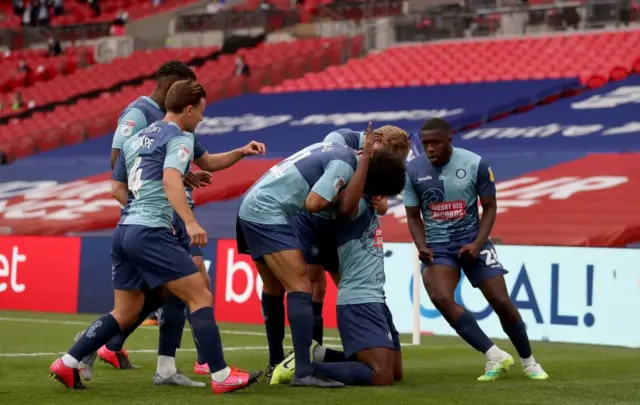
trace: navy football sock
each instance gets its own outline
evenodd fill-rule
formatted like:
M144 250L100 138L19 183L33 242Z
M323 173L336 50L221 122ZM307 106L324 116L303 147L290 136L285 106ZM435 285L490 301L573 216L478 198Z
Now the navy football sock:
M186 305L177 298L172 296L166 302L163 306L159 318L159 336L158 355L163 356L175 357L177 349L180 347L185 323L185 313Z
M490 338L482 331L472 313L465 309L462 315L451 324L452 328L456 331L459 336L464 339L467 343L480 352L485 353L488 349L494 345Z
M212 307L205 307L196 311L191 314L191 325L194 337L197 341L199 346L203 353L206 362L209 366L211 373L221 371L227 367L224 357L219 329L215 321Z
M312 343L313 313L311 302L311 294L302 292L291 292L287 294L288 319L290 325L295 355L295 376L298 378L303 378L310 375L313 370L311 366L310 351L310 347Z
M530 343L524 322L521 319L518 323L509 325L502 324L503 331L507 334L514 346L518 352L519 356L523 359L529 358L532 354Z
M68 352L69 355L78 360L82 359L86 356L96 351L110 339L121 331L120 327L115 318L109 313L96 320L85 332L81 337Z
M322 316L323 308L323 302L312 302L313 316L313 340L317 342L322 345L323 341L323 314Z
M129 335L134 331L146 320L148 316L159 308L163 303L163 299L159 294L151 292L145 292L145 301L142 309L135 323L125 330L112 338L106 343L106 347L111 351L118 351L122 350L124 344Z
M285 318L284 295L279 295L275 296L269 295L263 292L261 302L269 350L269 366L275 366L284 360L284 353L283 342L285 335Z
M341 382L348 385L361 385L363 386L372 385L373 379L373 370L365 364L358 362L339 362L337 363L313 363L314 370L333 380Z
M192 333L192 335L197 352L197 363L201 365L206 363L206 360L204 356L197 340L195 337L195 334ZM191 325L191 314L188 308L187 309L186 315L189 322Z
M346 358L344 352L327 348L326 347L323 362L331 363L344 362L346 361Z

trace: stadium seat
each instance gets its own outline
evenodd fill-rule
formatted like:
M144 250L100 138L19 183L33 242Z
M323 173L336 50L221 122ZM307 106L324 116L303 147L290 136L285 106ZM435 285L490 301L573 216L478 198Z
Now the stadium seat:
M64 1L65 13L61 16L54 16L51 20L51 25L56 26L76 25L99 22L109 22L113 21L120 10L126 11L131 19L140 19L158 13L170 10L177 7L197 2L199 0L164 0L159 6L154 6L150 0L100 0L101 15L96 17L90 7L87 3L82 4L75 1ZM0 28L8 28L19 29L21 26L21 16L14 16L11 2L7 1L2 4L1 10L8 17L4 21L0 22Z
M141 95L150 94L155 85L154 79L149 79L141 83L122 86L118 91L107 91L112 87L129 79L151 74L166 60L177 59L186 61L213 53L213 48L190 48L137 52L128 58L118 59L109 64L97 65L64 78L59 76L48 82L40 83L24 91L24 100L35 96L41 104L64 100L79 94L94 91L105 90L97 98L81 98L71 105L59 105L51 112L36 112L29 118L11 120L9 125L0 126L0 144L16 158L112 133L122 108ZM208 94L207 99L209 103L226 98L257 91L266 83L278 83L288 77L298 77L309 71L322 69L327 66L340 63L344 49L352 45L343 38L303 40L285 43L262 44L255 48L239 50L238 54L243 56L251 69L251 77L235 76L235 55L224 55L195 69L200 82L204 84ZM320 88L325 83L316 83L316 88ZM52 127L51 122L59 123Z
M309 74L298 79L286 81L276 88L265 87L261 91L267 93L286 91L372 88L496 81L565 78L580 78L585 85L598 87L612 80L619 80L640 67L637 60L640 47L640 31L624 31L543 37L518 38L476 41L446 42L404 47L397 47L356 60L352 60L336 69Z

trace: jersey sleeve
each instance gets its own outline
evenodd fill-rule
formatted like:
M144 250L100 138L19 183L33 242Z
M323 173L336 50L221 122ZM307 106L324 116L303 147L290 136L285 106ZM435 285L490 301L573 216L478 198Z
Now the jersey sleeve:
M358 205L358 209L356 214L351 217L351 221L355 221L356 220L361 216L369 209L370 209L369 204L369 203L365 198L361 198Z
M189 167L194 153L194 141L190 137L184 136L173 137L167 144L166 149L166 154L164 162L164 169L169 168L175 168L184 174Z
M131 135L135 134L148 126L147 120L142 112L136 108L131 108L119 119L117 128L114 134L112 145L112 149L122 149L125 142Z
M476 186L476 190L477 194L481 197L488 196L496 196L495 178L492 169L484 159L481 159L478 166Z
M405 183L405 187L403 193L403 202L406 207L414 207L420 205L419 199L408 174L407 173Z
M352 177L354 173L352 166L342 160L332 160L327 165L323 174L314 185L311 190L326 200L331 202Z
M324 138L323 142L331 142L341 144L349 147L355 150L361 149L360 140L361 142L361 137L359 132L357 132L345 129L340 129L330 133Z
M124 153L120 153L115 163L111 178L116 181L123 183L127 183L128 180L127 175L126 165L124 155Z

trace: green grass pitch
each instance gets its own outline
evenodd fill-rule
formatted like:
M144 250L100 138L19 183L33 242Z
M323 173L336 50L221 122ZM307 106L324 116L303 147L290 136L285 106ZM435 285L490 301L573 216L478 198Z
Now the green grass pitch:
M349 387L335 390L306 389L283 386L270 387L260 382L245 391L213 397L209 389L155 386L151 382L155 369L158 332L156 327L142 327L132 335L126 346L134 363L143 367L138 370L118 371L97 361L93 378L87 391L71 391L48 377L48 367L58 354L68 349L75 334L94 320L95 316L46 314L0 311L0 404L17 405L67 404L77 402L83 404L250 404L263 405L318 404L363 405L437 404L448 405L464 404L607 405L640 404L640 350L594 346L533 342L534 354L552 378L547 381L532 381L523 376L518 360L506 378L496 382L482 383L475 380L484 371L484 357L465 345L458 337L424 336L420 346L411 346L409 336L403 336L404 381L388 388ZM221 324L221 329L228 363L247 369L263 369L267 361L266 341L262 327L253 325ZM207 378L192 373L195 354L190 331L185 330L182 347L177 356L178 365L186 375L203 381ZM336 331L327 329L328 343L339 344ZM511 343L500 341L499 345L517 357ZM292 344L288 338L284 344Z

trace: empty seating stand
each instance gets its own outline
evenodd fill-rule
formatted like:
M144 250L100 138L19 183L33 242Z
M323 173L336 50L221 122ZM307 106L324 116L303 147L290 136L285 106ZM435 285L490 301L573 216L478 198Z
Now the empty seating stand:
M299 79L285 81L277 86L262 88L263 93L315 90L376 88L498 81L555 78L580 78L583 84L590 87L598 87L612 80L622 79L640 67L640 31L622 31L558 36L458 42L445 42L422 45L392 48L358 60L351 60L343 66L329 68L322 72L310 73Z

